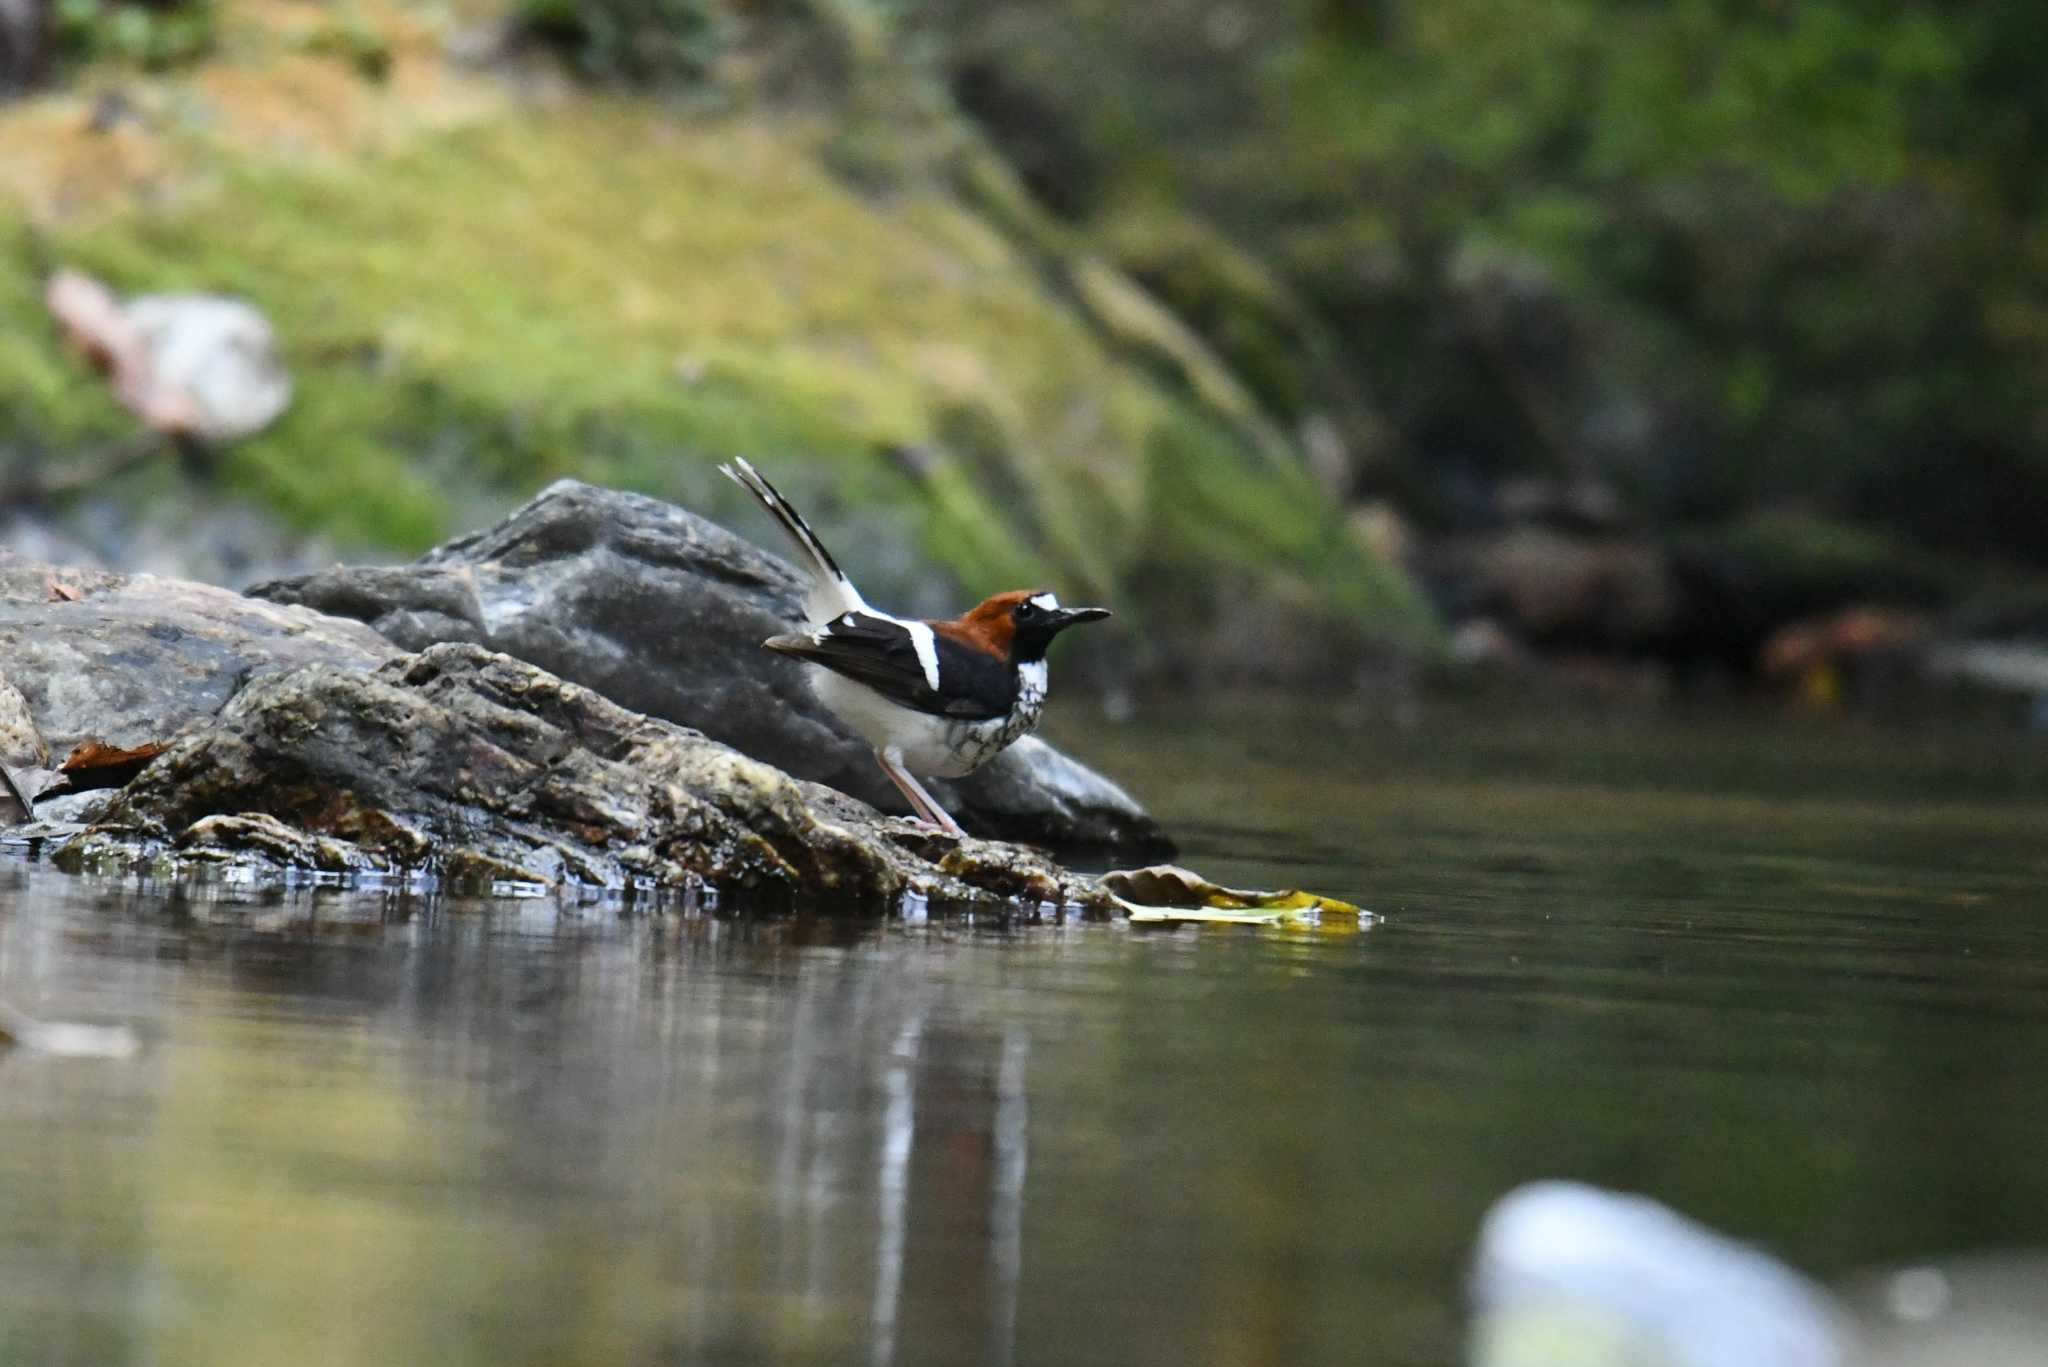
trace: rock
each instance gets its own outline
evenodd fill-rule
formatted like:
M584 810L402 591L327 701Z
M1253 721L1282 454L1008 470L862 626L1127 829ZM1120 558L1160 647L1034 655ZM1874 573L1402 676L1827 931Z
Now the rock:
M409 651L448 641L474 642L539 665L634 710L692 727L763 761L893 810L901 803L867 748L815 701L800 665L761 649L761 640L800 625L804 580L790 565L702 518L651 498L561 480L496 527L449 542L408 567L341 568L255 586L256 597L358 620ZM1158 824L1112 782L1029 737L965 780L930 782L936 796L970 827L1008 838L1158 848L1168 846Z
M1940 680L1957 680L1992 690L2015 692L2048 698L2048 644L1998 641L1962 641L1943 645L1930 652L1925 666L1930 677Z
M206 294L139 295L124 304L104 283L69 268L54 273L46 289L46 304L68 347L109 380L117 400L154 432L219 441L248 436L271 424L289 404L291 389L268 321L242 300Z
M1528 649L1494 619L1481 617L1460 622L1453 630L1450 641L1450 658L1460 666L1515 671L1526 669L1533 663Z
M127 314L141 335L160 381L189 396L200 416L198 435L216 441L245 437L268 427L288 407L293 389L279 357L272 326L253 306L236 298L206 294L137 295L127 303Z
M1521 639L1546 646L1630 650L1661 642L1669 636L1677 609L1677 592L1667 557L1651 542L1577 537L1540 527L1516 527L1470 551L1468 590L1474 610L1505 622Z
M33 502L0 511L0 543L22 559L129 574L146 573L238 588L249 583L314 570L336 562L332 543L248 504L210 490L200 499L171 499L145 502L102 495Z
M48 68L48 28L46 7L41 0L0 0L0 98L9 98L32 88L41 81Z
M48 767L50 758L47 746L37 729L26 701L4 674L0 674L0 764L12 769L39 769Z
M2048 1298L2041 1293L2048 1284L2048 1250L2038 1248L1987 1254L1926 1258L1861 1274L1840 1289L1842 1302L1857 1321L1859 1345L1852 1367L2027 1367L2048 1361Z
M1654 1200L1567 1181L1537 1181L1509 1191L1486 1214L1468 1279L1472 1318L1465 1360L1472 1367L1529 1367L1565 1363L1629 1367L1994 1367L2048 1362L2048 1253L2037 1250L1965 1257L1945 1256L1864 1272L1833 1293L1768 1253L1694 1221Z
M1971 605L1944 624L1943 639L1933 643L1923 663L1927 674L1935 680L1965 683L1995 691L2017 692L2035 697L2035 718L2048 714L2048 593L2038 588L2002 594L1992 600Z
M1704 1367L1841 1367L1849 1340L1844 1318L1827 1293L1790 1267L1650 1200L1571 1182L1542 1181L1516 1188L1498 1201L1485 1218L1469 1278L1474 1320L1468 1360L1474 1367L1520 1367L1541 1362L1587 1362Z
M49 756L21 694L0 674L0 827L34 820L33 800L47 780Z
M298 608L248 599L227 590L176 580L76 570L58 571L0 553L0 656L48 752L62 756L90 737L125 749L164 739L195 717L212 715L251 677L317 662L367 670L398 652L365 626ZM60 572L64 589L79 595L76 601L54 595L50 584Z
M97 821L118 797L118 790L106 789L79 791L39 798L35 803L35 816L39 822L60 825L82 826Z
M1611 534L1623 528L1626 514L1620 496L1609 483L1588 477L1569 481L1527 476L1502 481L1493 492L1496 515L1507 523L1545 526L1569 533L1592 534Z
M940 838L777 770L677 724L641 715L535 666L470 644L442 644L367 671L324 663L265 676L239 692L218 717L192 725L121 793L96 826L56 852L55 862L70 869L162 853L182 861L311 868L338 873L425 873L459 884L519 883L675 888L709 885L775 898L830 897L832 908L885 909L906 893L955 905L998 904L1013 897L1103 908L1104 896L1028 848Z
M187 861L235 864L258 862L280 868L354 874L381 872L389 868L388 862L350 842L295 829L275 817L260 811L235 815L213 815L194 821L175 841Z

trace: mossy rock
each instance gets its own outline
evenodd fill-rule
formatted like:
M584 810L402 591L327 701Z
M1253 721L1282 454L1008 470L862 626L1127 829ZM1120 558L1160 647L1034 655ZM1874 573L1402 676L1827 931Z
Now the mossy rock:
M1316 371L1330 361L1331 342L1321 325L1263 262L1187 211L1168 208L1122 209L1100 220L1098 235L1114 262L1171 308L1229 364L1270 412L1285 417L1299 416L1310 406Z

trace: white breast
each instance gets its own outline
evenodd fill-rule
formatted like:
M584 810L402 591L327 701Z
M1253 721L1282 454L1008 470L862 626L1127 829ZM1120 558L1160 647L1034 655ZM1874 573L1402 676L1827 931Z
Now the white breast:
M1041 707L1048 691L1048 668L1045 660L1037 659L1018 666L1019 698L1020 706L1028 698L1034 707Z
M812 689L821 702L877 749L894 750L903 764L914 772L953 778L972 772L1037 725L1045 703L1048 678L1044 661L1035 661L1019 667L1018 694L1010 712L1002 717L976 721L941 717L902 706L829 669L814 666L810 671Z

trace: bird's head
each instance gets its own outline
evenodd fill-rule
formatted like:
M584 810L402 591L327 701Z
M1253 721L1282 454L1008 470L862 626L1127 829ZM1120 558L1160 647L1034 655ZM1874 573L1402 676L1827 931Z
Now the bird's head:
M1064 608L1050 590L1028 589L1011 591L990 596L964 616L962 622L991 649L1018 664L1043 659L1052 640L1067 627L1112 616L1108 609L1096 607Z

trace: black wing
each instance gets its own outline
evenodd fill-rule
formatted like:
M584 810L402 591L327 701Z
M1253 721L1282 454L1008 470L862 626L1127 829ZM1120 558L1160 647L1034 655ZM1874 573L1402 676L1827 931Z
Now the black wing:
M943 636L933 636L941 688L932 689L908 624L877 615L848 612L804 634L774 637L765 643L769 648L807 660L865 684L893 702L929 714L967 719L987 719L1006 715L1014 702L1015 681L1005 662Z

